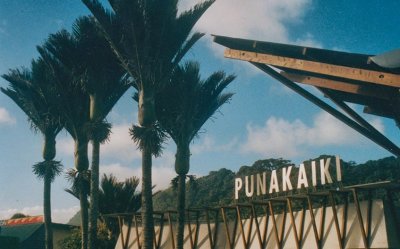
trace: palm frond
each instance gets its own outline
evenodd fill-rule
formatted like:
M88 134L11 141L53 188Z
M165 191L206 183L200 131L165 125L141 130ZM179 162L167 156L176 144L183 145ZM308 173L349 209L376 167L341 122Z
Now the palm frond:
M72 168L68 169L65 176L66 178L71 184L70 190L78 196L79 196L79 192L80 194L82 189L86 196L90 191L90 172L89 170L81 171L76 170L76 169Z
M108 141L111 133L112 124L104 120L99 120L101 121L88 122L85 127L85 132L90 140L101 143L104 143Z
M130 129L130 134L132 138L137 145L140 150L149 149L155 157L157 157L161 155L163 147L162 146L166 139L166 134L156 125L152 127L142 127L137 125L133 125Z
M39 162L33 165L33 173L40 179L49 178L51 182L53 182L56 176L60 175L63 167L60 161L50 160L51 161L47 161Z
M157 114L161 127L166 131L177 144L189 144L199 131L206 121L210 119L221 106L229 101L233 95L232 93L222 93L225 88L235 79L234 75L226 75L223 71L219 71L212 74L204 80L201 80L199 63L190 61L182 65L177 67L174 71L170 81L157 96L156 102Z

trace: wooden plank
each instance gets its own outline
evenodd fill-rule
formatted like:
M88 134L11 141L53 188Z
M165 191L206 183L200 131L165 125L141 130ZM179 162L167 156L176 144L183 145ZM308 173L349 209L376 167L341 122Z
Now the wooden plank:
M400 75L396 74L363 69L355 68L324 63L286 57L240 50L226 49L223 55L227 58L242 60L251 62L267 64L273 66L288 68L322 74L349 79L367 82L400 88Z
M388 108L380 108L369 106L365 106L363 110L363 112L369 114L383 117L392 119L396 119L397 118L395 114L391 109L389 111Z
M390 89L369 85L363 85L353 84L341 81L326 79L319 77L309 76L305 76L298 74L284 72L280 72L283 76L295 82L311 85L316 87L320 87L349 93L361 95L392 101L394 97L397 96L395 91L390 91Z

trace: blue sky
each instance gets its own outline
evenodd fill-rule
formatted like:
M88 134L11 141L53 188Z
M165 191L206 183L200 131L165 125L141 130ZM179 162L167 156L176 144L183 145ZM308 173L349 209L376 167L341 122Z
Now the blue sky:
M223 58L223 48L213 43L208 34L189 54L187 59L195 59L201 62L203 77L217 70L224 70L228 73L235 73L238 77L228 90L235 93L232 101L221 109L214 119L206 124L202 132L192 145L191 173L199 176L223 167L236 171L241 165L251 165L255 160L267 158L286 158L296 163L323 154L338 154L345 160L360 162L390 156L388 152L348 128L313 105L247 63ZM201 19L195 29L208 33L261 40L303 45L370 54L377 54L400 47L400 30L398 13L400 2L395 0L380 1L376 0L331 1L313 0L218 0ZM9 98L0 93L0 203L0 219L5 218L16 212L23 212L33 215L42 213L42 183L32 175L31 165L41 160L42 137L32 132L25 116ZM0 5L0 74L6 73L8 69L29 65L31 59L37 56L35 46L41 44L48 35L62 28L69 29L76 17L89 13L80 1L51 0L1 0ZM128 137L128 130L132 123L136 122L137 110L136 104L131 99L132 92L128 92L115 107L108 118L113 124L113 132L110 142L102 147L101 172L113 173L120 179L133 175L140 176L140 154ZM56 221L65 223L78 209L78 202L62 190L69 185L61 175L53 186L53 211ZM165 188L173 176L174 144L170 140L162 157L154 160L153 179L158 188ZM67 169L73 167L73 142L63 131L57 139L57 157ZM392 120L366 115L367 119L396 143L400 144L398 129ZM194 5L194 0L181 0L181 9ZM7 82L0 78L0 86L7 87ZM352 106L357 110L361 110L360 106Z

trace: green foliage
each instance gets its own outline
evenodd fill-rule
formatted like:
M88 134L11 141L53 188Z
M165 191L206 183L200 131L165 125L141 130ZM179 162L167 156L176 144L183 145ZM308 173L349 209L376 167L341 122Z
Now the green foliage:
M196 180L197 184L197 188L195 191L191 190L187 190L187 207L217 207L217 206L234 204L234 177L245 176L267 171L267 180L270 175L268 171L288 166L293 164L290 160L281 159L268 159L256 161L252 166L242 166L236 174L228 169L222 169L210 172L207 176L201 177ZM343 179L341 185L345 186L391 180L389 181L400 182L400 158L388 157L382 159L370 161L361 164L357 164L351 161L347 162L341 161ZM154 202L155 210L168 210L177 205L174 189L170 188L154 196ZM310 168L306 166L313 160L319 162L320 159L331 157L327 155L323 155L317 158L305 161L306 171ZM292 179L292 183L296 183L297 177L298 167L293 167L291 175L296 179ZM275 196L266 196L255 197L252 199L263 199ZM249 198L242 198L237 202L248 202ZM335 176L335 167L330 167L331 174ZM318 187L318 189L337 186L332 186ZM281 179L280 171L278 171L278 179ZM316 190L311 188L303 191L311 191ZM291 194L286 192L281 194ZM308 176L311 173L307 172Z
M166 135L162 131L157 125L155 125L151 127L144 127L137 125L133 125L130 129L130 134L133 140L138 146L138 148L142 151L146 149L149 149L154 156L157 157L161 155L163 149L162 145L166 139Z
M109 235L109 231L104 223L100 223L99 222L97 231L98 245L97 249L112 249L115 247L115 243L112 240ZM81 232L79 228L75 228L69 236L59 242L59 245L61 249L80 249L81 247Z
M28 217L28 216L22 213L17 213L13 214L10 218L11 219L15 219Z
M1 236L0 237L0 249L19 249L20 247L19 243L19 239L15 237Z
M62 167L63 167L60 161L50 160L45 160L47 161L40 162L33 165L33 172L39 179L43 179L47 177L49 178L51 182L53 182L56 176L60 175L62 171Z

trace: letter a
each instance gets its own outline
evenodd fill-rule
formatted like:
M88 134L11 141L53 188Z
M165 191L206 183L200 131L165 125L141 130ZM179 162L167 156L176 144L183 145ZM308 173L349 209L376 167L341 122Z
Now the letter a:
M279 192L279 187L277 177L276 170L273 170L271 173L270 186L269 193L270 193L274 192L272 191Z
M303 184L307 189L308 185L308 182L306 173L304 164L300 164L298 175L298 180L297 187L299 190L302 186Z

